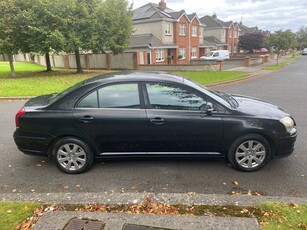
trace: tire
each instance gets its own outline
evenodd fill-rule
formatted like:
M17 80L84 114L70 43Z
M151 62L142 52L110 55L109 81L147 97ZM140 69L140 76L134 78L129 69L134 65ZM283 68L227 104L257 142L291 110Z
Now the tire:
M88 144L81 140L77 138L71 137L66 137L59 140L54 146L53 159L57 167L62 171L69 174L76 174L86 172L90 168L93 163L94 159L91 149Z
M270 146L267 140L263 136L255 134L250 134L241 137L234 141L230 147L227 156L230 163L233 167L238 169L242 171L252 172L257 170L263 167L267 162L270 158L271 153Z

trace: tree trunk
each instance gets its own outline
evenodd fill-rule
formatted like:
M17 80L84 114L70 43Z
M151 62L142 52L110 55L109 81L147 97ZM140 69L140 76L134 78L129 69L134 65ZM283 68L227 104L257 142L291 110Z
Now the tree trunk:
M16 77L16 74L14 69L13 56L12 54L8 54L9 62L10 66L11 74L12 77Z
M49 51L46 51L45 56L46 64L46 69L47 67L46 71L48 72L51 72L52 70L50 59Z
M77 73L83 73L82 67L81 64L80 55L78 47L75 51L76 64L77 68Z

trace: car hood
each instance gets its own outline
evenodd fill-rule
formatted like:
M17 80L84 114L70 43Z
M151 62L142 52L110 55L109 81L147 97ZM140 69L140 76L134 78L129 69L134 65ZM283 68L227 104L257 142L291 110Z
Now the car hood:
M237 95L232 95L238 103L238 107L237 110L241 112L249 115L272 119L280 119L286 116L291 116L279 107L266 102L255 98L245 96Z
M49 94L47 95L43 95L32 98L26 102L24 106L27 107L42 107L48 105L48 102L50 98L56 94Z

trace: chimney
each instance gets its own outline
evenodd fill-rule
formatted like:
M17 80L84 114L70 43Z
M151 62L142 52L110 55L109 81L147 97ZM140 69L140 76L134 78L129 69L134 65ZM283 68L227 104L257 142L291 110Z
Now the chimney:
M214 19L217 19L217 16L215 12L212 16Z
M163 10L167 9L166 8L166 2L165 4L164 0L161 0L159 3L159 7Z

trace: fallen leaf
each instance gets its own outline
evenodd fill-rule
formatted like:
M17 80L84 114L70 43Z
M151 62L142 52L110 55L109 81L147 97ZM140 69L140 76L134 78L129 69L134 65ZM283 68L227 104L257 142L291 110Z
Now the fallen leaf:
M9 168L13 167L11 166L13 165L8 165Z
M43 165L39 164L36 164L37 167L41 167Z
M6 210L8 211L5 213L10 214L12 213L12 210Z
M5 184L4 183L3 188L5 188L6 189L10 187L9 185Z
M74 185L78 188L80 188L82 186L78 184Z
M298 213L301 213L301 211L299 210L295 211Z
M18 190L15 189L13 189L12 192L14 193Z
M239 183L238 181L233 181L233 183L236 187Z
M62 188L67 189L70 187L68 185L63 185L65 186Z
M226 182L223 182L223 185L226 185Z
M31 189L31 192L35 192L35 189Z

